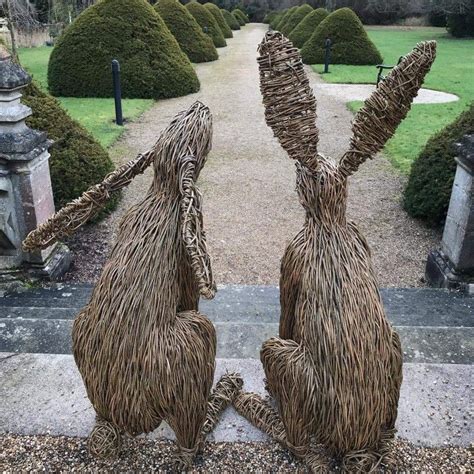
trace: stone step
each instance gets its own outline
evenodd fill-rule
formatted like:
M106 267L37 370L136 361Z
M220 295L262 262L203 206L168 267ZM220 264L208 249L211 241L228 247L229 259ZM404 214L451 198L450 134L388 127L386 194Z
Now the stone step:
M53 354L16 354L0 353L0 398L2 405L0 412L0 433L25 434L45 434L75 436L87 436L93 427L94 414L72 356ZM473 394L472 367L464 365L424 364L405 363L397 423L398 435L418 445L431 446L444 446L448 444L467 446L474 440L472 412L466 409ZM263 441L266 437L230 408L225 413L210 439L217 442L250 441ZM216 366L216 379L227 371L239 371L244 378L246 390L264 394L264 374L260 362L254 359L218 359ZM173 438L173 433L164 424L149 436L156 438Z
M424 288L420 289L396 288L381 289L382 296L387 314L393 325L398 326L461 327L474 327L474 298L458 293L445 290ZM227 322L247 322L278 323L280 311L278 286L227 285L220 288L214 300L210 301L202 300L200 306L201 311L214 321ZM79 310L88 302L92 289L92 285L57 285L51 288L38 288L0 298L0 318L51 319L73 319Z
M423 363L466 364L474 364L474 328L406 326L397 326L396 328L401 338L405 361ZM62 354L71 354L71 332L73 321L60 319L0 319L0 351L5 352ZM215 322L217 334L217 357L229 359L238 358L251 358L258 359L262 343L269 338L278 334L278 324L274 323Z

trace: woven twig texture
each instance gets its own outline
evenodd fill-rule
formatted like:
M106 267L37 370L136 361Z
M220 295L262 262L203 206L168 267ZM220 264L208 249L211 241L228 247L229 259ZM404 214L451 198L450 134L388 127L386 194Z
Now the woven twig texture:
M268 390L277 402L278 412L256 395L242 394L234 401L238 411L307 462L308 466L318 470L323 468L321 458L310 449L310 441L323 445L328 454L341 459L343 469L371 470L387 459L387 443L393 437L402 375L402 354L399 339L386 318L373 269L368 244L355 225L346 220L347 176L372 153L380 149L404 117L434 58L435 42L421 43L390 74L386 83L373 94L355 120L351 148L338 165L316 152L315 102L297 50L279 33L268 32L261 45L259 59L261 86L267 122L291 158L297 160L297 191L306 215L305 225L288 246L282 260L280 285L281 307L279 336L263 343L261 358L266 374Z
M206 106L196 101L188 110L178 114L161 135L152 150L113 173L101 184L55 215L30 239L31 245L45 245L77 228L103 203L110 193L128 183L132 177L152 163L154 176L150 189L142 200L128 211L121 221L116 241L88 304L79 314L74 323L72 334L74 356L91 401L97 413L97 422L88 442L91 454L104 457L117 455L121 445L121 432L135 435L152 431L165 419L174 431L179 449L178 468L189 467L203 437L215 426L219 415L241 387L242 381L237 374L225 375L210 398L215 365L216 337L212 323L198 311L199 294L212 299L216 290L205 242L202 217L201 195L195 184L211 147L212 129L211 114Z

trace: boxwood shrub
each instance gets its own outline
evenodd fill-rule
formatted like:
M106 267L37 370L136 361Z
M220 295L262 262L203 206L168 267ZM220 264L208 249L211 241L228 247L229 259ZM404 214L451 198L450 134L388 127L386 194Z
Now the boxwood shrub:
M285 27L287 23L291 17L296 11L298 8L298 6L294 6L290 8L289 8L286 13L285 13L276 27L277 30L281 32Z
M290 33L288 37L296 47L301 48L314 32L319 24L330 14L326 9L319 8L314 10L304 17L304 18Z
M232 13L239 23L240 26L244 26L247 22L247 20L245 16L242 11L238 9L234 9L232 12Z
M411 216L424 220L427 224L435 226L443 223L447 214L456 168L455 156L456 152L454 145L465 135L474 133L474 101L455 121L429 139L421 153L413 163L407 184L404 193L403 206Z
M293 14L288 20L286 24L282 30L280 30L284 35L288 37L293 30L305 17L313 11L313 9L309 4L304 4L296 9Z
M382 62L382 57L375 45L368 36L360 20L354 12L349 8L341 8L332 13L320 23L314 32L302 47L301 52L303 62L307 64L316 64L324 62L325 49L324 47L327 36L332 40L331 63L336 64L361 65L374 65Z
M53 95L83 97L112 97L113 93L111 69L112 58L120 61L122 93L125 98L148 98L159 99L185 95L199 90L199 82L195 72L188 58L180 48L176 40L154 8L145 0L100 0L78 16L59 38L51 54L48 69L48 78L49 90Z
M203 5L208 9L215 19L225 39L226 38L232 38L233 36L232 31L225 19L221 11L218 6L209 2Z
M223 13L224 18L231 29L232 30L240 30L240 25L234 15L233 15L228 11L224 9L221 9L222 15Z
M193 63L198 63L212 61L218 59L218 54L211 38L202 31L202 29L190 12L177 0L159 0L154 6L167 26L178 42L181 48Z
M90 187L98 183L110 172L114 169L113 164L104 148L95 140L85 128L69 116L57 99L43 91L33 82L24 89L21 101L32 109L33 113L26 121L29 127L46 132L49 139L55 141L49 150L50 154L49 164L55 205L57 209L79 196ZM118 196L107 205L109 210L115 207Z
M214 17L206 7L194 0L185 5L185 6L193 16L204 32L210 36L216 48L224 47L227 45L224 37L221 30L218 25Z

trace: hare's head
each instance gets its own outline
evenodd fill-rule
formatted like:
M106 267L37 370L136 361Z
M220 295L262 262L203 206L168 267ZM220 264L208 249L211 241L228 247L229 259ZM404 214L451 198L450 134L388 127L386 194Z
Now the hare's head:
M263 97L266 121L289 156L297 162L297 189L300 200L308 215L324 220L339 221L345 218L347 177L356 171L361 163L378 152L393 134L399 124L405 117L435 58L436 42L430 41L418 44L391 72L375 91L355 117L350 148L336 164L317 153L318 131L316 124L316 100L306 75L299 51L280 32L268 32L259 47L260 86Z
M201 294L207 298L212 298L217 290L212 274L210 258L207 252L203 223L201 203L201 195L196 185L196 181L205 162L212 145L212 117L208 108L200 102L195 102L192 106L177 115L163 132L155 146L155 157L154 161L155 183L159 190L169 194L174 199L179 199L181 216L181 236Z
M171 191L179 191L184 174L196 181L204 165L208 154L212 146L212 116L208 107L197 101L187 109L176 115L169 125L162 133L155 146L155 156L154 161L155 179L164 187Z
M296 177L296 188L300 202L306 212L307 216L320 221L345 222L345 214L347 198L347 193L346 178L341 175L338 171L338 167L327 159L319 156L320 162L316 171L298 161L296 163L297 170Z

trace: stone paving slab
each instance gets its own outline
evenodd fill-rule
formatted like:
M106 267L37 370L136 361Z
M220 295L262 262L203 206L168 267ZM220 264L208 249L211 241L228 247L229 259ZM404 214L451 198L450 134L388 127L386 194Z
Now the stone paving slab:
M87 436L94 424L94 414L72 356L47 354L20 354L0 353L0 433L65 435L72 436ZM415 364L406 363L404 367L404 380L401 392L398 423L399 436L419 445L432 446L442 446L449 444L468 446L474 438L472 405L473 397L473 368L467 365ZM263 441L266 437L229 408L211 438L215 441ZM216 378L227 371L240 371L244 378L246 390L264 394L263 381L264 374L259 361L240 359L217 359ZM170 429L165 425L148 436L172 438Z
M381 288L381 294L387 314L392 323L397 326L465 327L474 327L474 298L463 294L440 289L422 288ZM275 286L259 285L223 285L218 287L217 296L212 301L201 300L200 308L211 320L223 322L239 321L244 322L278 322L280 313L279 288ZM88 284L72 285L59 284L49 288L38 288L0 298L0 318L51 319L73 319L77 313L89 300L93 286Z
M410 362L429 363L474 364L474 328L407 326L395 326L396 330L400 334L405 361ZM0 319L0 351L8 352L31 353L72 354L71 340L72 320L50 319ZM278 323L242 322L238 320L234 322L214 322L217 334L217 357L224 358L249 358L258 359L262 343L266 340L278 334Z

